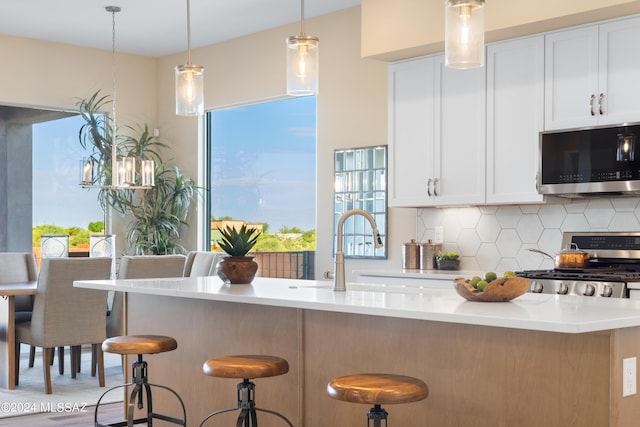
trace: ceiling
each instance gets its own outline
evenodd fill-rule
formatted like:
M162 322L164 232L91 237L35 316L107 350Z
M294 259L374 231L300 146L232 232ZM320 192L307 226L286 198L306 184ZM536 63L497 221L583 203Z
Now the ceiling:
M122 11L116 14L116 51L155 57L187 51L187 31L186 0L3 0L0 15L0 34L10 35L107 50L111 50L112 36L112 14L104 10L107 5L120 6ZM301 13L301 4L299 0L191 0L191 48L200 47L300 21ZM306 0L304 15L309 18L360 5L361 0ZM313 27L306 25L305 31L313 36Z

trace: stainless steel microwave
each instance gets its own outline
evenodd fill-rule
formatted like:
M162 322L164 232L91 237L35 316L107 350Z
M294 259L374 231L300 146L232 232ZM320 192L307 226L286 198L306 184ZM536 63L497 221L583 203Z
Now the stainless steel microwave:
M603 196L640 196L640 123L546 132L541 132L539 140L540 148L538 179L538 187L539 193L573 198Z

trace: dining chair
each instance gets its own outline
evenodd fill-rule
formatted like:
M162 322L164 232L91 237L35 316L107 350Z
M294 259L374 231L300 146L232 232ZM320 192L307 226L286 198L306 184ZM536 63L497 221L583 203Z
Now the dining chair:
M216 275L216 265L221 253L216 252L198 251L191 251L187 253L183 274L183 277L198 277Z
M31 252L2 252L0 255L0 285L11 283L36 282L38 278L38 269L35 255ZM20 295L15 297L15 324L31 321L34 297L31 295ZM33 366L33 359L35 356L35 347L30 347L30 366Z
M72 283L76 280L110 279L111 258L48 258L42 260L33 307L31 320L16 325L16 387L19 382L19 345L22 343L42 348L42 359L45 393L52 394L50 366L52 348L68 346L72 347L90 344L97 358L99 385L104 388L104 371L103 356L100 345L106 338L106 318L104 314L107 292L89 289L75 288ZM75 354L71 351L71 372L75 374L74 366L76 366Z
M15 283L33 282L37 281L38 273L36 259L34 253L10 252L2 252L0 255L0 287L4 284ZM21 323L30 320L33 307L33 296L29 295L20 295L15 297L15 315L16 323Z

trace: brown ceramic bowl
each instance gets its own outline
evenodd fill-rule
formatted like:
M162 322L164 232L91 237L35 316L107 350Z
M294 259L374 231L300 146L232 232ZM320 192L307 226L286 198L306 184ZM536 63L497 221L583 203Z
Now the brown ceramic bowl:
M530 280L522 277L504 277L498 278L488 284L483 291L478 290L468 283L466 279L461 277L454 279L455 287L460 296L470 301L493 302L504 302L509 301L522 295L528 291L530 284Z

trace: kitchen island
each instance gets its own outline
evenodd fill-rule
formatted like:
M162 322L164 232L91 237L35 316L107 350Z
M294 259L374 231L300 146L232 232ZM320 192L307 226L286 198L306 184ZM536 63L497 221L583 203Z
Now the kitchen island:
M424 401L388 408L393 425L485 427L561 426L632 427L640 420L640 399L637 394L623 397L622 360L640 356L640 301L576 298L569 296L526 294L509 303L482 303L465 301L452 289L409 288L348 283L347 292L335 293L328 282L257 278L252 285L225 285L217 277L75 282L78 287L124 291L127 295L128 334L165 334L177 338L178 350L148 357L150 381L171 386L185 399L190 423L198 423L211 410L236 406L235 381L206 377L201 369L205 359L228 354L272 354L284 357L290 362L290 373L279 377L255 380L257 405L285 413L296 426L321 427L364 424L367 407L331 400L326 393L326 385L333 376L362 372L389 372L420 377L430 386L430 396ZM173 405L159 396L161 407Z

